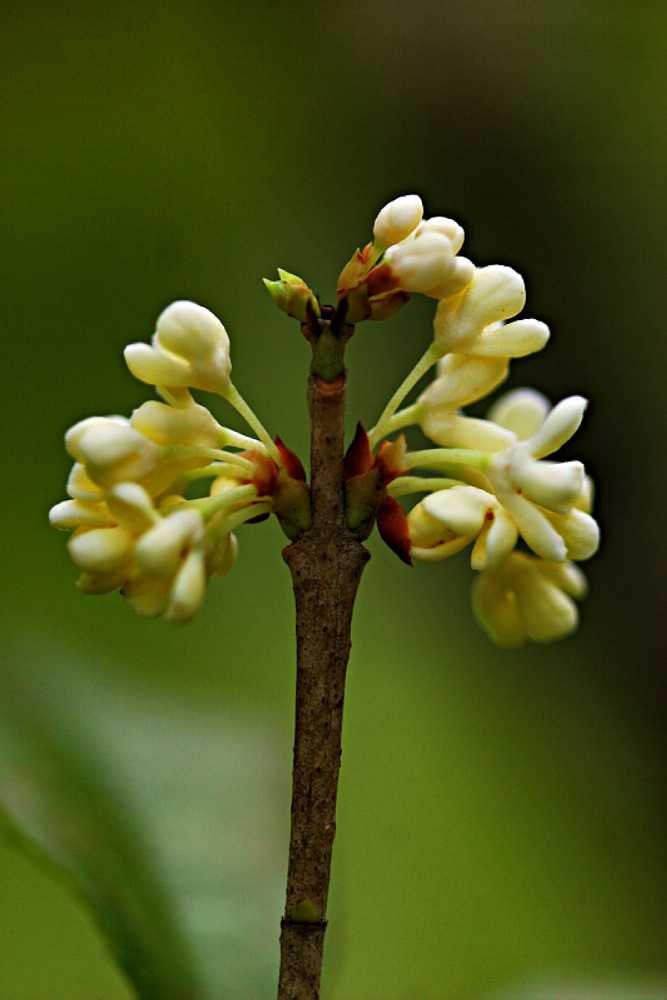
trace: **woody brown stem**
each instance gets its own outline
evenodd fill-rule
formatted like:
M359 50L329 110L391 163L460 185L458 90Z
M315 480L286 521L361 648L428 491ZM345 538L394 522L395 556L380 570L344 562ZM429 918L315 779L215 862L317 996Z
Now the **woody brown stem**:
M296 610L297 664L295 732L290 844L285 914L282 923L278 1000L319 1000L322 963L340 761L343 703L353 605L361 574L370 555L346 525L343 474L345 371L327 383L317 373L310 376L308 398L311 423L311 478L312 528L282 553L292 573ZM329 320L318 320L320 331L332 332Z

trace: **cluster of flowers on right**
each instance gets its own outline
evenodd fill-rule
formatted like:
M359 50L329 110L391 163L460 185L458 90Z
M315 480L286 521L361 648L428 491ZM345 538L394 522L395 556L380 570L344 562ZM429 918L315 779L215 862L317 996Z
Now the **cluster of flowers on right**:
M577 601L587 593L586 577L575 564L592 556L599 546L599 528L591 513L593 488L581 462L547 460L578 430L587 404L581 396L570 396L552 407L546 397L531 389L515 389L498 398L482 419L466 415L461 409L489 395L507 378L510 360L540 350L550 337L546 324L533 319L515 319L525 304L525 285L519 273L504 265L477 267L457 254L463 242L463 229L451 220L442 218L424 220L421 199L410 194L385 205L375 221L373 242L356 256L343 274L338 290L370 319L381 318L399 308L413 292L422 292L438 300L432 344L394 395L367 439L374 449L387 435L416 424L438 447L407 452L385 488L391 498L417 493L427 494L407 513L407 543L401 556L407 561L438 562L471 545L471 566L479 573L473 586L473 609L480 624L497 644L513 648L529 640L545 643L566 637L577 628ZM400 408L409 392L432 366L437 375L415 402Z

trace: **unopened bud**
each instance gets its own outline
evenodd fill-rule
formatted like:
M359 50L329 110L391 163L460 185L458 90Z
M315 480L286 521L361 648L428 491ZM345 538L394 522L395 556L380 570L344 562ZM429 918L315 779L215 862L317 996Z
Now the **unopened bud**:
M130 426L128 421L118 418L99 418L93 417L79 422L66 433L65 440L67 451L76 461L84 465L89 476L98 486L109 487L121 481L141 479L154 469L160 457L160 448Z
M263 279L265 285L275 304L290 316L301 322L305 322L311 309L318 318L320 314L320 307L314 294L301 278L282 269L278 268L280 280L274 281Z
M156 331L150 344L138 343L129 345L124 352L126 363L134 376L144 382L158 386L190 387L225 394L229 384L231 368L229 352L229 338L223 325L217 317L207 309L190 301L177 301L165 309L158 319Z
M382 208L375 220L373 231L375 248L384 250L402 241L414 231L421 221L423 214L423 207L421 199L416 195L404 195L390 202Z

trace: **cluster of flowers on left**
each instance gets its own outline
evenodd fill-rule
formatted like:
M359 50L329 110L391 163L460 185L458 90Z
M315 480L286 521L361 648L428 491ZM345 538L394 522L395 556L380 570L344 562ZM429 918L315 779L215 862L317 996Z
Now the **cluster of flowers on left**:
M275 512L287 537L296 537L309 526L310 507L303 466L278 438L273 440L231 382L229 339L224 327L214 314L193 302L175 302L161 313L151 344L136 343L126 347L125 360L134 377L155 387L164 401L145 401L130 417L88 417L71 428L65 436L66 449L74 461L67 488L69 498L50 509L50 524L72 532L67 546L72 560L81 572L76 585L85 593L102 595L118 588L129 605L141 616L164 616L177 622L189 621L202 605L210 577L224 575L234 565L238 545L233 530L243 523L262 519ZM209 410L193 399L190 388L212 392L226 399L244 418L258 437L244 435L220 425ZM190 484L209 480L207 495L188 500L185 494Z

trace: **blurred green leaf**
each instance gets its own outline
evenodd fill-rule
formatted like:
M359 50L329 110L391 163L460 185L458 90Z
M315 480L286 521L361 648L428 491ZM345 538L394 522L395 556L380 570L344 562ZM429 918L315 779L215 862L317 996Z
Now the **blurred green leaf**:
M276 779L273 751L260 724L216 719L195 709L178 710L145 694L130 697L115 684L97 680L63 662L63 656L12 651L0 667L0 828L14 844L63 880L88 907L141 1000L259 1000L271 995L277 968L277 935L282 876L275 826Z

